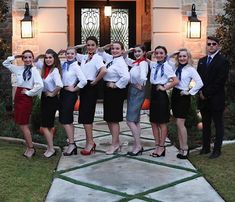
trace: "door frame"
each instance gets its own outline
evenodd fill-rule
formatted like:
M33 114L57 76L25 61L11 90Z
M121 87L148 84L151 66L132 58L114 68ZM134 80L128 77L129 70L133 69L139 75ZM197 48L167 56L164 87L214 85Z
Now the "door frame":
M133 47L136 43L136 2L135 1L127 2L117 2L109 1L110 5L115 9L116 8L123 8L121 9L128 8L129 10L129 47ZM81 9L79 9L83 7L85 8L89 6L89 8L101 8L100 13L101 17L100 24L105 23L110 23L110 18L108 17L104 17L104 9L103 9L106 4L106 2L88 1L75 1L74 7L75 17L74 24L76 25L80 25L81 23ZM108 30L104 30L106 26L100 26L102 30L100 31L106 34L100 38L100 44L101 46L111 42L109 41L110 37L110 31L109 27ZM75 31L74 29L75 35L75 44L81 44L81 27L79 26L75 26ZM134 19L134 24L133 22L131 23L132 20ZM131 37L131 36L135 36L135 37Z

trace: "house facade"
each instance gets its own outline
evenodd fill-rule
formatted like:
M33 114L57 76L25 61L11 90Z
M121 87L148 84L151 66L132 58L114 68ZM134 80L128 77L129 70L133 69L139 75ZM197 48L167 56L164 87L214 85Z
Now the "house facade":
M114 13L112 17L103 17L103 11L104 7L107 2L98 0L94 1L66 0L33 0L29 1L19 0L12 0L12 53L19 53L28 48L33 50L35 54L44 53L47 48L52 48L58 51L62 48L84 42L85 35L92 34L98 36L101 46L113 40L118 40L125 41L128 37L127 47L142 43L150 43L152 49L158 45L163 45L167 47L170 52L179 48L183 47L190 48L195 59L205 54L205 42L207 35L213 34L217 25L215 21L215 16L223 11L223 5L226 1L206 0L133 0L109 1ZM191 7L194 2L198 19L201 20L201 38L197 39L193 39L187 38L187 26L188 18L191 14ZM21 33L20 20L23 18L25 10L25 2L29 2L29 9L30 13L33 17L33 38L21 39ZM122 38L115 37L115 31L123 34ZM90 32L88 30L97 29Z
M51 48L57 51L76 44L84 43L85 38L90 35L95 35L99 40L101 46L115 40L119 40L123 42L126 48L132 47L136 44L146 44L150 50L159 45L166 46L169 52L176 50L183 47L188 48L192 53L194 59L196 60L205 54L206 44L206 36L214 34L217 26L215 20L215 16L223 12L223 6L226 0L217 1L215 0L123 0L111 0L107 1L97 0L34 0L9 0L9 13L7 21L0 26L0 37L9 41L12 45L12 54L19 54L26 49L31 49L35 55L44 53L46 49ZM201 22L201 38L187 38L187 28L188 18L191 14L192 4L195 4L195 8L197 17ZM22 38L21 35L22 30L20 21L24 18L26 1L29 6L29 12L32 17L32 38ZM104 7L108 4L112 7L112 17L105 17L104 12ZM8 84L2 78L3 86Z

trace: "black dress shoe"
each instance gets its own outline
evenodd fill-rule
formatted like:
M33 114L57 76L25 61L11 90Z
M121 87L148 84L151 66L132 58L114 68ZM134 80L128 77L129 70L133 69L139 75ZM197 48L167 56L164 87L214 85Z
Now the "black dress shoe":
M206 154L210 153L210 149L208 149L202 148L199 154L200 155Z
M221 151L213 151L211 155L210 154L209 159L213 159L217 158L221 155Z

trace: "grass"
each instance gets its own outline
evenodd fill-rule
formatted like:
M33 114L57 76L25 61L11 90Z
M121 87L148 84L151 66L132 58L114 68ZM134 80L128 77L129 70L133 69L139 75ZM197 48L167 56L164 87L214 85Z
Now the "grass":
M58 154L50 159L46 159L42 157L44 151L41 149L37 149L36 155L31 159L27 159L24 157L22 155L24 151L25 147L22 145L13 144L4 142L0 142L0 160L1 164L0 169L0 202L33 202L44 201L50 187L53 178L53 174L57 166L60 154Z
M222 148L222 154L219 158L211 160L209 160L207 155L198 155L198 153L199 152L190 154L190 160L193 164L203 175L216 190L224 199L225 201L230 202L234 202L235 200L235 176L234 167L235 157L234 153L235 149L235 144L229 144L231 145L227 145Z

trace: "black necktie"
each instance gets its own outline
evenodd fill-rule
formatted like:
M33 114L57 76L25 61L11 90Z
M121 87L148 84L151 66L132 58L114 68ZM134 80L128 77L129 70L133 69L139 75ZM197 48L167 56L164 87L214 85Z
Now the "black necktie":
M210 63L212 59L212 57L210 56L208 56L207 61L207 65L208 67Z

